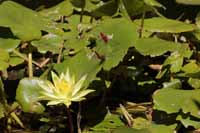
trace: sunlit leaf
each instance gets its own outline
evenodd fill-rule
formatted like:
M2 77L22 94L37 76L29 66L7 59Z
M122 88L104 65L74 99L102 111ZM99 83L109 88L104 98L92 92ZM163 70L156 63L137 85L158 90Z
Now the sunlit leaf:
M200 100L200 96L199 98L200 92L200 90L184 90L169 88L163 88L163 89L156 91L153 96L154 108L155 109L167 112L168 113L176 113L180 111L181 110L185 113L189 113L193 116L200 118L199 106Z
M42 80L38 78L25 78L21 80L20 80L19 84L17 88L16 95L16 99L21 106L24 112L29 112L29 113L33 112L38 113L42 113L45 109L42 104L37 101L40 99L38 99L41 94L40 93L41 88L39 87L38 82Z
M149 18L144 20L144 27L143 25L144 30L150 31L153 32L160 32L173 33L177 33L193 31L198 28L196 26L192 24L188 24L177 20L169 19L159 17L155 17L153 18ZM141 20L135 20L134 23L136 23L139 27L141 24Z
M109 70L119 64L120 60L121 62L123 58L127 52L129 48L129 47L133 46L133 45L138 38L137 35L137 30L135 26L129 21L125 19L121 18L122 19L114 19L110 20L110 19L105 21L93 30L92 33L97 39L96 41L97 45L95 50L103 59L105 56L105 61L103 65L104 69ZM123 24L123 25L120 24L124 23Z
M32 45L37 47L39 51L39 52L44 53L48 51L55 52L53 53L58 53L60 49L63 44L61 44L65 41L59 36L54 34L48 34L44 36L39 40L37 41L32 41L31 43Z
M144 0L145 3L150 6L153 6L165 8L165 7L156 0Z
M176 125L173 125L169 126L156 124L152 124L148 126L148 127L140 129L131 128L125 127L121 127L117 129L112 131L114 133L161 133L159 132L166 133L170 133L174 132L174 129Z
M134 45L135 48L143 55L150 55L152 57L159 56L169 51L175 51L179 49L179 44L173 42L167 41L161 39L155 38L140 38L142 39L138 39L138 40Z
M14 39L10 39L0 38L0 48L5 50L9 52L13 52L11 51L13 50L19 45L20 41L21 40Z
M9 67L8 60L9 62L9 53L5 50L0 48L0 65L1 63L0 67L0 71L5 70Z
M200 5L200 1L198 0L176 0L177 4L178 3L189 5Z
M200 128L200 123L199 125L200 121L200 120L195 120L188 116L186 117L184 117L180 115L177 115L179 116L175 119L179 121L187 128L190 126L192 126L197 129Z
M10 28L14 35L24 41L27 41L35 39L39 39L41 36L42 35L41 30L54 32L58 33L62 31L56 27L55 23L52 22L44 17L41 16L36 12L23 6L12 1L4 1L0 6L0 26Z
M59 64L54 65L55 70L59 73L65 72L67 69L68 68L75 76L75 77L79 79L81 77L86 74L87 76L87 78L85 82L87 84L92 80L93 80L97 73L101 68L100 60L98 60L93 52L83 49L79 52L79 53L71 58L67 59L61 63Z
M120 5L123 7L119 10L124 10L124 8L126 9L127 13L131 16L133 16L141 14L145 11L147 12L148 11L152 11L152 8L151 8L145 4L143 0L122 0L123 4L124 5Z
M175 52L170 55L172 56L170 56L165 60L164 65L172 65L170 67L170 71L173 73L179 72L181 70L183 63L183 56L182 56L177 52Z
M91 128L92 132L96 133L99 132L108 132L116 128L124 125L122 121L120 119L118 115L108 114L107 114L104 119L103 121Z
M62 2L57 5L47 9L45 9L39 12L41 14L54 20L56 20L60 19L61 16L70 16L68 15L72 14L73 10L73 7L69 0L66 0Z

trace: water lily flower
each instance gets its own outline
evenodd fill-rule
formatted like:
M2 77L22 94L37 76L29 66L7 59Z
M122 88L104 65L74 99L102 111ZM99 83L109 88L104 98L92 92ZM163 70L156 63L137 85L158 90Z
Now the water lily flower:
M86 78L86 75L82 77L76 83L75 78L75 76L70 75L69 70L68 68L66 72L67 73L61 73L60 77L59 77L53 72L51 72L52 79L53 83L52 83L49 81L41 81L39 84L39 85L42 89L40 98L38 99L42 100L46 100L50 101L46 104L49 105L55 105L63 103L64 104L68 107L70 106L72 102L79 102L85 99L85 96L90 93L94 91L95 90L91 90L83 88L82 86Z

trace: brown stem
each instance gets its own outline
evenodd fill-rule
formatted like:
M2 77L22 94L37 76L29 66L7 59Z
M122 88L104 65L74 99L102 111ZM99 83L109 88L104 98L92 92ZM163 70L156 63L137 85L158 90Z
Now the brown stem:
M84 8L81 8L80 21L81 24L83 20L83 16Z
M72 117L70 111L70 110L67 106L67 112L69 125L70 131L70 133L74 133L74 130Z
M143 30L144 26L144 22L145 14L146 14L145 9L143 9L142 20L141 21L141 25L139 31L139 38L142 38Z
M81 125L80 127L81 121L81 108L82 110L81 106L81 102L79 102L79 105L77 117L77 123L78 133L81 133Z
M47 64L50 60L50 58L48 58L44 60L40 65L41 68Z
M26 61L28 61L28 58L19 52L15 50L13 50L13 54L14 53L18 56ZM39 64L35 61L32 60L32 63L39 67L40 67L40 64Z

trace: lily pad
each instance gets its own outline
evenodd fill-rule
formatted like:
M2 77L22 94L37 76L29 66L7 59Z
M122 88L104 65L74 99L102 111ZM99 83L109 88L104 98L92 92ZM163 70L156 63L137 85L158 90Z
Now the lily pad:
M41 15L48 17L54 20L56 20L60 19L61 16L70 16L68 15L72 14L73 10L73 7L70 1L68 0L66 0L53 7L46 9L43 10L39 12Z
M43 90L39 87L38 83L41 82L41 79L37 78L25 78L21 80L17 88L16 95L16 99L21 106L24 112L28 112L41 113L45 110L44 106L40 103L37 101L40 99L38 99L40 95L40 91Z
M67 69L69 69L71 73L73 73L77 79L81 78L82 76L86 74L87 76L86 82L83 83L88 84L89 84L91 80L93 80L96 76L97 72L100 71L100 70L102 66L100 62L101 61L97 59L94 53L88 50L84 49L83 49L76 54L76 55L71 58L66 59L66 60L59 64L55 64L54 66L55 70L59 73L66 72Z
M189 5L200 5L200 1L198 0L176 0L177 3Z
M91 128L92 132L97 133L98 131L98 133L102 132L100 133L105 133L110 131L116 128L124 125L122 121L120 119L118 115L111 114L107 114L102 122L98 124Z
M138 51L141 54L147 56L145 55L150 55L152 57L159 56L169 51L176 51L180 48L179 47L180 44L168 41L162 40L163 39L153 38L140 38L142 39L138 39L138 40L134 45L134 46Z
M155 17L153 18L149 18L144 20L144 30L146 30L152 32L160 32L171 33L175 33L188 32L193 31L198 28L196 26L192 24L188 24L177 20L169 19L159 17ZM139 26L141 25L141 20L136 20L133 22Z
M97 45L95 49L98 54L103 58L105 58L105 63L104 61L103 67L104 69L109 70L113 67L117 66L119 63L123 58L127 52L130 46L131 48L138 38L137 35L137 30L135 26L128 20L124 18L119 18L121 19L110 19L105 21L101 24L100 24L91 32L97 39L96 41Z
M62 39L63 38L59 36L54 34L48 34L44 36L39 40L37 41L32 41L31 43L32 45L37 47L39 51L39 52L44 53L48 51L50 51L54 53L58 53L60 48L63 45L61 44L65 41Z
M9 52L11 52L20 44L20 40L16 39L10 39L0 38L0 48L5 50Z
M46 31L54 29L54 33L56 31L56 27L54 26L53 21L51 25L50 22L50 20L46 19L47 18L41 16L36 12L21 5L12 1L4 1L0 6L0 26L10 28L14 35L24 41L27 41L40 38L42 34L41 35L41 30L45 30Z
M164 88L155 92L153 96L154 108L155 109L159 110L164 111L170 114L171 113L178 113L181 109L186 115L186 113L190 113L193 116L200 118L200 114L199 107L200 99L199 94L200 96L200 90L183 90L171 88Z

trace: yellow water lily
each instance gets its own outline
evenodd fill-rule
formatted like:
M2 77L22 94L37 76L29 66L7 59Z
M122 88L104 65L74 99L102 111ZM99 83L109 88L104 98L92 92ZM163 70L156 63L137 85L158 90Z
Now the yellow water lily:
M50 101L46 104L49 105L56 105L62 103L66 105L68 108L71 104L71 102L78 102L84 100L86 95L94 91L95 90L84 89L82 86L86 78L86 75L82 77L76 83L75 78L75 76L71 76L69 72L69 69L67 69L66 73L61 73L61 74L59 78L54 72L51 72L52 79L53 83L52 83L49 81L43 81L39 82L39 86L42 88L40 100L46 100Z

